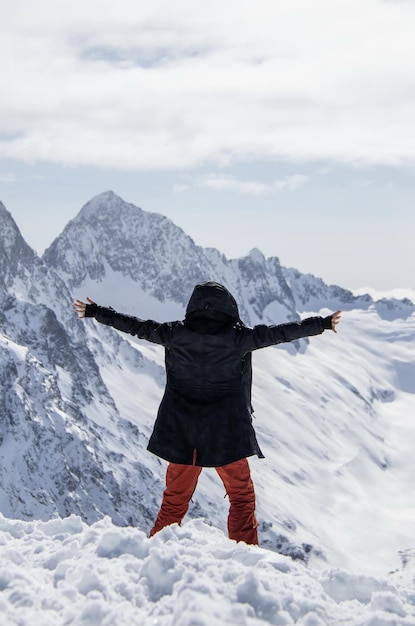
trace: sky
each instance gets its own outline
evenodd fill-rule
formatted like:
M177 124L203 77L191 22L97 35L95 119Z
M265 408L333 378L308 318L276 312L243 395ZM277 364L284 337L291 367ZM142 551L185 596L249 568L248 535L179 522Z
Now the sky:
M40 254L91 197L109 189L145 210L169 216L200 245L219 248L228 258L243 256L256 246L267 256L279 256L281 263L321 277L327 282L349 288L371 287L380 290L414 288L415 176L415 1L409 0L277 0L178 1L154 0L150 3L120 0L116 3L86 0L62 4L52 0L0 2L0 199L11 212L27 242Z

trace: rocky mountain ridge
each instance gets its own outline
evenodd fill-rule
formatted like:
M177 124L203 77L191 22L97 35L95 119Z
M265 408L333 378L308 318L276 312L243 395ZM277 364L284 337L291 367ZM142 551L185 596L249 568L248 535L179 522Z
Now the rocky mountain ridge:
M85 328L74 320L69 290L55 272L49 268L24 241L11 215L0 205L1 240L0 245L0 267L2 279L0 285L0 379L2 392L0 398L0 429L2 444L0 448L0 503L3 514L29 519L34 516L43 519L56 514L66 515L73 511L90 521L100 518L103 510L121 523L127 519L120 503L116 504L121 485L130 483L125 474L115 481L108 452L113 447L111 430L98 429L93 419L97 394L99 398L99 410L109 424L115 420L122 436L128 441L132 428L122 420L101 376L93 355L88 347ZM140 493L136 505L137 510L143 508Z
M123 200L111 191L107 191L90 200L43 254L43 261L64 280L72 292L81 290L90 283L98 283L108 279L108 270L124 279L128 279L144 293L162 303L169 302L177 304L182 311L195 284L203 280L216 280L226 285L236 297L241 309L241 316L248 325L260 322L273 323L276 318L298 319L298 311L317 310L323 306L347 310L355 307L367 308L375 303L370 295L354 296L352 292L337 286L327 285L319 278L282 267L278 257L267 258L255 248L245 257L229 260L216 249L199 247L184 231L163 215L147 212ZM397 311L411 311L412 303L396 301L389 305ZM129 304L128 298L123 294L124 303ZM145 303L141 316L147 314Z

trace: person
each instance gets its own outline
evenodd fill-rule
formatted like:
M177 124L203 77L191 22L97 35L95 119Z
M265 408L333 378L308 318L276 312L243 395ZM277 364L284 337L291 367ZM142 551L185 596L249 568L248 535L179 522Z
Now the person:
M112 308L100 307L88 297L86 303L76 299L73 307L80 318L92 317L98 322L145 340L165 346L166 385L147 449L168 462L166 473L166 484L160 508L149 536L152 536L166 526L175 523L180 524L186 513L203 467L214 467L222 481L229 499L228 534L230 539L258 545L255 492L247 458L256 455L263 458L252 423L251 387L252 383L251 353L255 350L305 337L321 334L326 328L335 331L340 320L341 310L323 318L318 316L278 325L257 325L252 328L245 326L240 319L237 303L226 287L216 282L210 281L196 284L187 306L184 320L161 323L116 312Z

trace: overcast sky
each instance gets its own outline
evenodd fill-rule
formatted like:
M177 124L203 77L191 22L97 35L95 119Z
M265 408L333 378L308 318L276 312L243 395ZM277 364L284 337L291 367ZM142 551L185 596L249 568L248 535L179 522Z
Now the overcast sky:
M229 257L242 256L256 246L267 256L278 256L282 264L321 276L325 281L346 287L415 288L415 0L154 0L150 2L89 0L55 1L0 0L0 198L16 221L28 243L41 253L92 196L109 189L145 210L160 212L175 220L199 245L216 247Z

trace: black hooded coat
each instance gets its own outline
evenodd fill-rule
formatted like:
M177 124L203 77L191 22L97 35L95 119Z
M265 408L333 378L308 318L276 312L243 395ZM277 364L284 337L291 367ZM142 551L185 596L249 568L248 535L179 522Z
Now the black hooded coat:
M249 329L240 321L237 303L227 289L218 283L209 282L196 285L187 307L185 320L161 323L117 313L113 309L92 305L87 306L86 316L94 316L97 321L145 340L165 346L166 386L147 449L167 461L180 464L217 467L254 455L262 456L252 424L251 389L251 352L257 349L318 334L331 327L331 318L313 317L301 321L276 325L259 325Z

